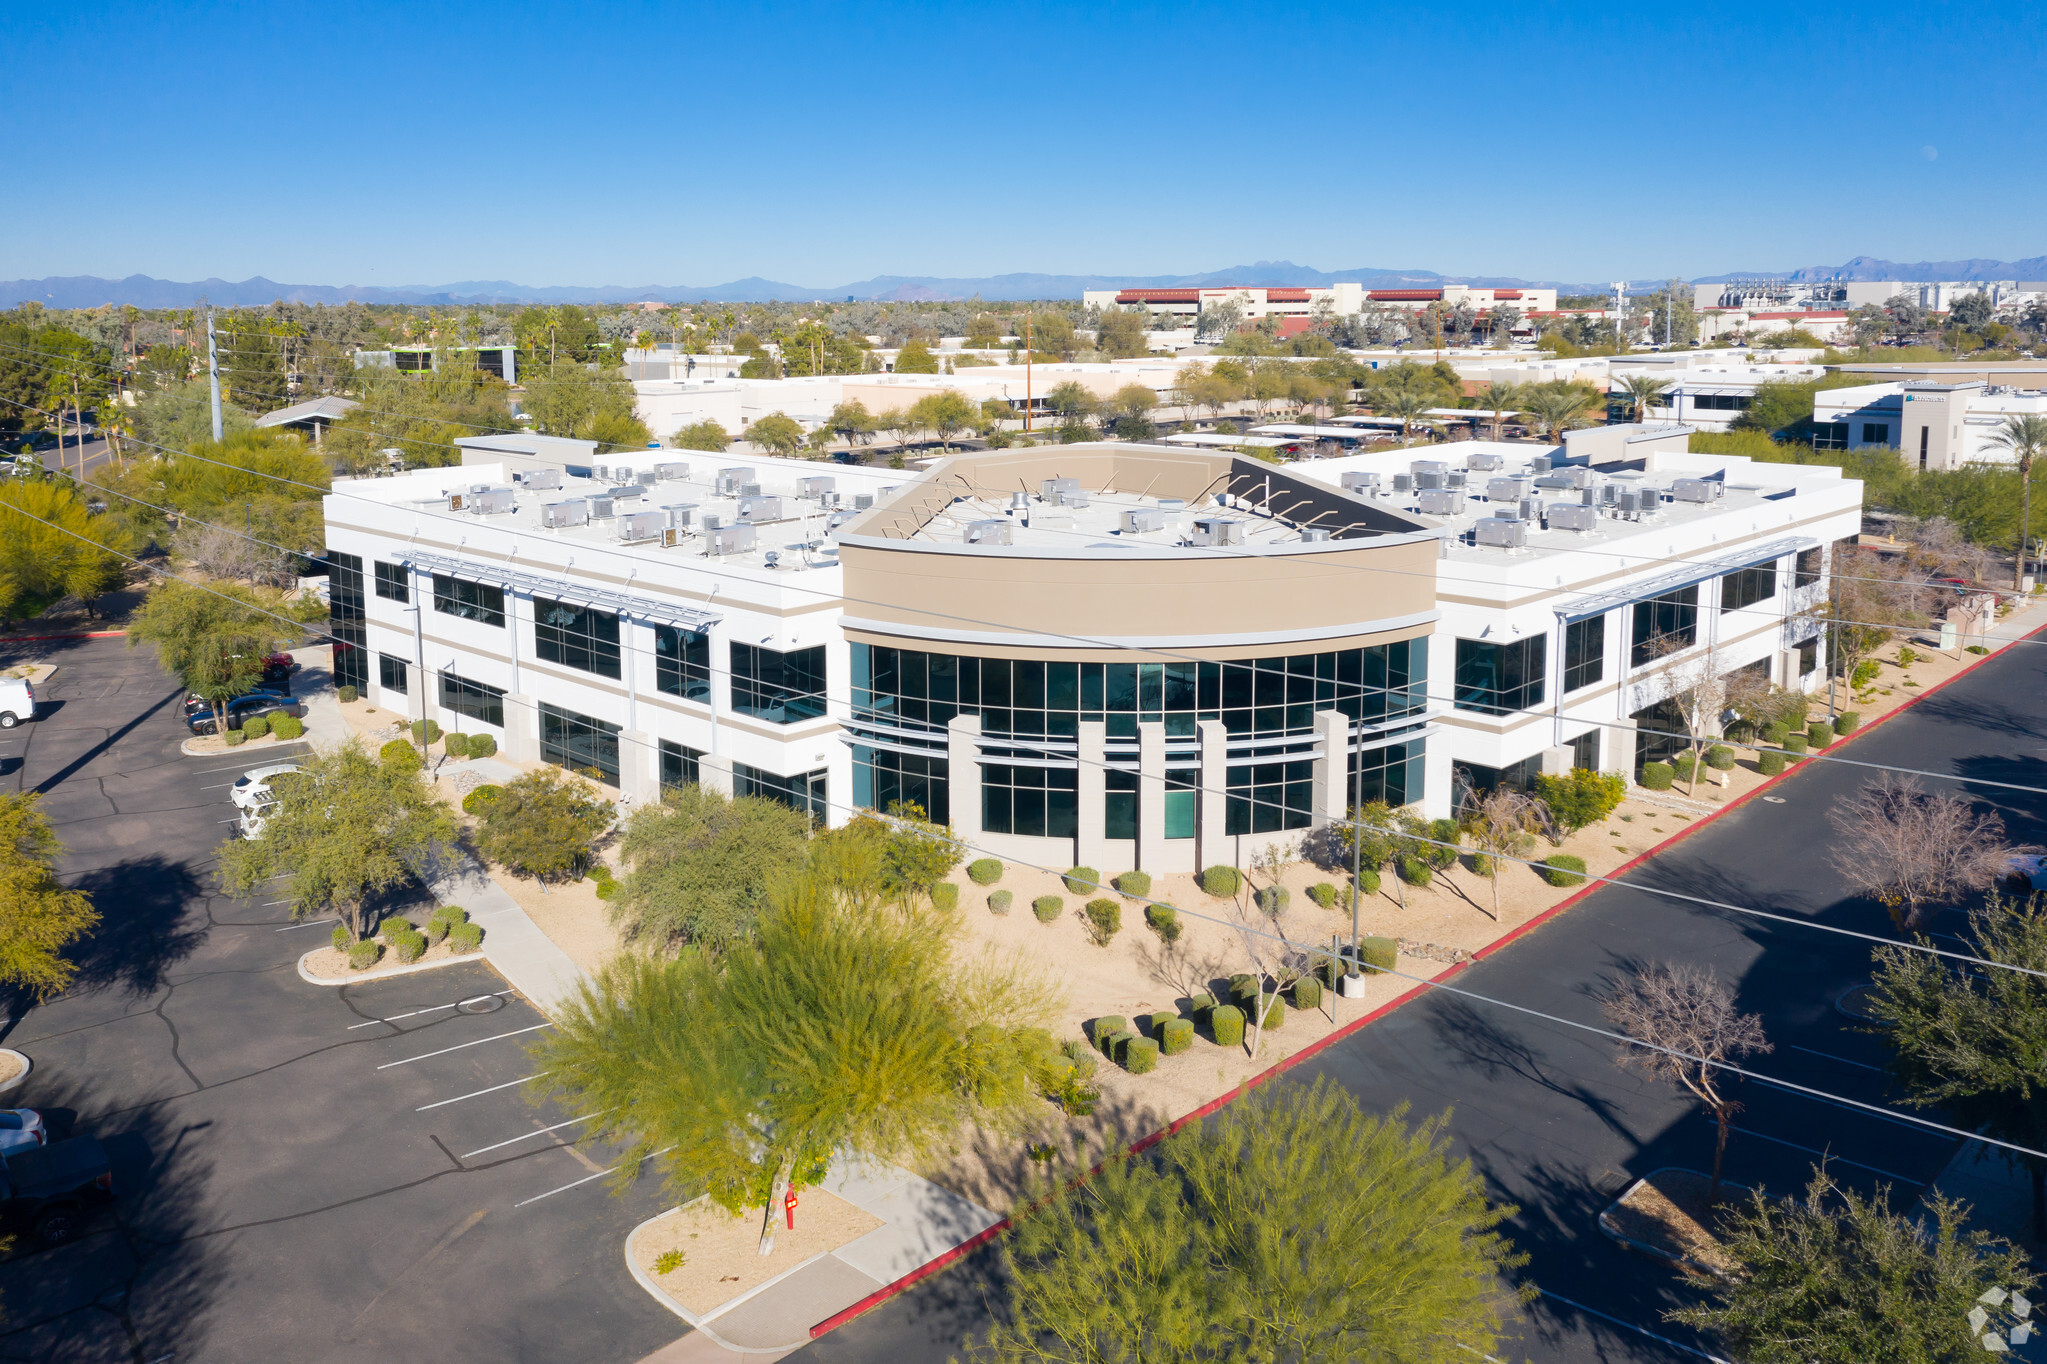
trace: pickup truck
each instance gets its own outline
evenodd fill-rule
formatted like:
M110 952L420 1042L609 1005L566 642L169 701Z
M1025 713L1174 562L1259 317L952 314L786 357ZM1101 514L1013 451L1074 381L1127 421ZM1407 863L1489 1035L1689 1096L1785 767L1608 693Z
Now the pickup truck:
M46 1245L55 1246L70 1240L81 1229L92 1206L113 1197L112 1169L98 1140L83 1135L0 1158L0 1217L31 1226Z

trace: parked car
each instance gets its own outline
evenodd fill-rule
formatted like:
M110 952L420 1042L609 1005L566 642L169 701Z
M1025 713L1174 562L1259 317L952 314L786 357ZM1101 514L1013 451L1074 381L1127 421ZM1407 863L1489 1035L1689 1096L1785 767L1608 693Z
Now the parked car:
M0 1217L31 1226L46 1245L59 1245L73 1238L83 1226L93 1206L111 1199L115 1189L110 1165L99 1142L90 1136L73 1138L0 1157Z
M0 1110L0 1158L18 1151L37 1148L48 1143L48 1133L41 1114L31 1109Z
M285 762L252 769L236 780L230 789L232 802L243 811L274 802L276 798L271 785L273 779L281 775L301 772L302 768L297 762Z
M0 728L11 728L34 717L36 700L32 684L26 679L0 679Z
M265 684L230 700L230 705L256 697L267 697L275 699L288 699L291 695L290 689ZM187 720L193 716L211 710L213 704L197 694L188 693L184 703Z
M279 714L302 715L302 707L289 698L265 694L253 694L230 701L226 708L226 721L229 729L239 728L249 718ZM187 727L194 736L213 735L217 730L217 719L211 708L187 716Z
M269 815L279 804L273 799L242 808L237 816L236 832L239 837L252 841L260 839Z

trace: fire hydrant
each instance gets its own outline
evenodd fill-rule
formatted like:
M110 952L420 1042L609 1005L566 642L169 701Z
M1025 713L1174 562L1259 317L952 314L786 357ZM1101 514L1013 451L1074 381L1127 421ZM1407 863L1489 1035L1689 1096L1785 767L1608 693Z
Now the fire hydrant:
M795 1186L792 1184L788 1189L785 1195L784 1202L788 1229L792 1231L795 1229L795 1217L798 1204L798 1198Z

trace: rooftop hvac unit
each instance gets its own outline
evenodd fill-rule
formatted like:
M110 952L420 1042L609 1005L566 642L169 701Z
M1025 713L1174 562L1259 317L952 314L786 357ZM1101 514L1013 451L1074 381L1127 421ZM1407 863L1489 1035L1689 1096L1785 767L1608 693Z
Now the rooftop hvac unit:
M1675 501L1691 503L1705 503L1713 501L1720 495L1723 485L1717 481L1712 480L1683 478L1674 481L1670 490Z
M625 542L634 543L662 538L664 532L669 529L667 514L663 511L642 511L620 516L618 520L619 538Z
M1465 489L1468 484L1468 477L1465 471L1452 470L1445 475L1443 486L1450 489Z
M838 508L842 502L842 496L838 491L828 490L819 494L817 499L821 508L828 509Z
M1121 529L1126 533L1144 533L1164 530L1164 515L1160 510L1149 508L1140 508L1123 512Z
M835 531L853 519L858 514L850 510L842 510L831 513L826 522L826 530L828 534Z
M1474 453L1467 457L1466 466L1468 470L1483 472L1497 471L1501 466L1501 459L1499 455L1491 453Z
M461 511L465 509L466 503L466 495L461 493L449 494L448 503L448 509L452 511Z
M736 488L735 495L741 497L757 497L761 495L761 485L757 482L742 482Z
M1057 502L1061 493L1078 492L1080 488L1078 478L1049 478L1041 481L1041 498L1046 501Z
M1438 460L1413 460L1410 466L1410 471L1415 475L1432 474L1442 474L1448 472L1448 465L1446 461Z
M1195 518L1190 543L1199 546L1228 546L1244 544L1244 522L1229 518L1209 516Z
M736 495L741 483L751 477L752 471L746 467L729 467L718 470L714 482L716 492L720 495Z
M756 527L749 525L724 526L707 532L706 537L710 552L715 555L724 555L744 553L752 550L756 544Z
M900 485L885 485L878 489L877 497L886 498L892 495L899 490Z
M1085 508L1091 505L1090 494L1085 490L1064 490L1058 494L1057 500L1060 505L1072 508Z
M654 465L654 472L660 481L683 481L689 477L689 465L683 462L663 462Z
M673 548L682 544L688 533L684 530L670 527L661 531L661 543L663 548Z
M1563 465L1553 469L1551 476L1567 479L1571 486L1578 489L1584 489L1592 486L1592 472L1588 467L1581 465Z
M1578 490L1579 501L1583 505L1596 508L1600 502L1600 490L1591 486L1587 486Z
M716 514L706 514L701 516L699 523L700 529L707 534L727 524L726 519Z
M482 515L498 515L516 511L516 500L514 492L509 489L487 489L475 496L475 510Z
M969 544L992 545L1009 545L1013 544L1012 533L1014 523L1005 517L972 521L966 524L962 542Z
M1428 488L1420 491L1417 495L1420 513L1431 515L1444 516L1454 515L1463 510L1466 497L1462 491L1444 488Z
M1418 491L1427 490L1439 490L1446 487L1448 475L1446 471L1434 470L1418 470L1412 475L1414 488Z
M1481 546L1507 548L1526 547L1526 523L1518 519L1489 517L1477 520L1474 527L1476 543Z
M782 519L782 498L755 494L739 498L736 507L738 522L764 522Z
M585 499L572 499L541 506L541 523L543 527L557 528L585 525L590 518L588 504Z
M1530 464L1531 471L1536 475L1546 474L1551 471L1552 465L1551 457L1545 456L1536 456L1531 459Z
M1528 521L1533 521L1540 518L1542 505L1538 497L1528 496L1519 500L1518 507L1518 513L1521 519Z
M874 496L869 493L855 493L853 501L854 510L858 511L870 509L874 504Z
M1531 480L1534 488L1546 490L1554 490L1567 489L1574 486L1572 481L1568 478L1552 475L1544 475Z
M1380 475L1376 472L1357 471L1343 473L1340 478L1340 485L1344 491L1358 494L1371 495L1376 493L1380 484Z
M1596 508L1588 505L1558 502L1550 504L1547 513L1547 521L1550 528L1580 532L1596 531L1598 515Z
M562 471L555 469L536 469L515 474L516 481L530 490L558 489L562 487Z
M1631 488L1624 488L1619 491L1616 502L1617 509L1624 514L1637 514L1643 510L1644 495L1642 490Z
M1392 477L1392 488L1395 493L1404 493L1410 491L1413 485L1413 476L1405 473L1394 473Z
M1332 533L1330 529L1325 527L1304 527L1300 532L1300 538L1305 543L1323 543L1332 541Z
M1517 501L1527 493L1527 487L1523 479L1515 478L1493 478L1488 480L1486 487L1486 496L1493 501Z
M650 487L658 481L658 474L653 468L639 470L634 477L633 481L643 488Z
M800 496L807 498L821 498L835 489L835 479L831 476L811 476L802 478L798 482L798 491Z
M613 482L611 466L603 464L592 465L590 476L594 481L609 483Z
M589 520L611 519L616 513L614 499L606 494L586 498Z
M667 515L667 523L670 527L680 530L687 530L690 526L694 515L698 509L698 504L692 503L666 505L661 510Z
M1621 485L1609 482L1598 486L1598 499L1600 503L1607 505L1617 505L1620 494L1623 490Z
M644 497L646 493L646 488L636 483L628 483L609 488L604 495L611 497L616 503Z
M1177 512L1185 509L1186 503L1184 498L1162 497L1157 500L1161 512Z

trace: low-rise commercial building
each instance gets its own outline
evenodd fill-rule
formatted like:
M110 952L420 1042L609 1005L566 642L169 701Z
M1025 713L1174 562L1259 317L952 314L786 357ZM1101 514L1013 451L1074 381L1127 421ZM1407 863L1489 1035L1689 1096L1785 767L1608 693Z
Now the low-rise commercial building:
M1978 463L2010 464L2016 454L1995 440L2010 415L2047 415L2047 391L1986 383L1980 379L1912 379L1820 391L1814 399L1813 438L1816 449L1891 448L1911 467L1922 470L1947 470Z

